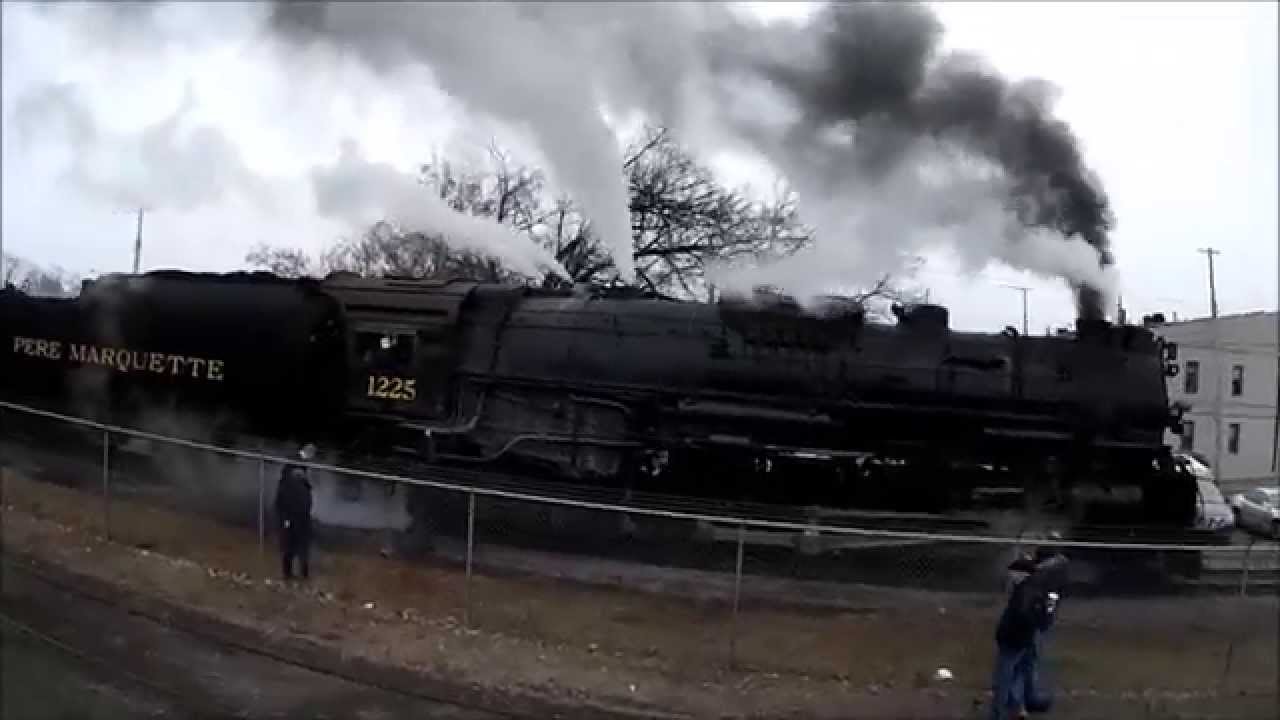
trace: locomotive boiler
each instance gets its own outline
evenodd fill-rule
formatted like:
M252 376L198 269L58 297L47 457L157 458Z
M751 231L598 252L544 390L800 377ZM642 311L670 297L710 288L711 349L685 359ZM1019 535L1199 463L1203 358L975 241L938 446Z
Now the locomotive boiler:
M78 299L38 299L7 289L0 300L0 392L6 398L157 429L193 428L229 443L250 435L313 440L361 454L411 451L426 464L488 469L568 483L779 504L939 511L967 506L989 488L1016 489L1025 502L1085 521L1185 527L1194 515L1195 481L1178 470L1163 443L1164 431L1178 422L1165 393L1166 366L1175 350L1139 327L1081 320L1074 333L1043 337L951 331L945 307L925 305L897 309L897 324L872 323L857 307L801 307L783 298L763 297L707 303L677 301L627 290L545 290L473 283L362 278L339 273L322 280L285 280L265 273L199 274L164 271L138 276L112 275L87 283Z

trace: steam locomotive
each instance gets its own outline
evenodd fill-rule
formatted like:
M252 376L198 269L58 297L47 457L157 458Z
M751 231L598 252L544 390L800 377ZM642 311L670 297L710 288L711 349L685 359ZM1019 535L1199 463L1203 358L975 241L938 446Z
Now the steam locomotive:
M1195 515L1195 480L1179 469L1163 442L1164 431L1180 421L1167 402L1165 380L1177 351L1140 327L1081 320L1073 333L1042 337L950 331L946 308L930 304L896 308L897 324L875 323L855 306L802 307L782 297L765 295L707 303L679 301L632 290L544 290L468 282L362 278L347 274L295 281L264 273L201 274L166 271L89 280L78 299L36 299L11 288L0 292L0 397L126 424L234 442L249 436L313 441L354 453L411 452L427 464L495 470L574 484L798 506L943 511L979 503L991 488L1013 491L1029 506L1065 514L1074 522L1186 527Z

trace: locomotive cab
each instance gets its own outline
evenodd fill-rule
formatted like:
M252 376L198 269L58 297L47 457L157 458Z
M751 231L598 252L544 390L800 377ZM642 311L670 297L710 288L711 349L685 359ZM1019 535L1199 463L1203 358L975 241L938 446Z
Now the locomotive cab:
M342 305L349 334L347 391L349 406L358 412L404 418L441 419L451 414L452 370L457 358L457 328L460 308L473 287L473 283L364 278L343 274L327 277L325 287Z
M415 328L366 320L353 323L351 333L351 346L349 392L352 405L365 410L376 411L389 409L402 410L407 406L418 406L417 338Z

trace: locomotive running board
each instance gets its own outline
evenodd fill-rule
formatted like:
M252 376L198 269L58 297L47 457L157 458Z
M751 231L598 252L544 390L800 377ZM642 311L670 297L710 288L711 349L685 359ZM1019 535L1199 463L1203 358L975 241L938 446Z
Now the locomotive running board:
M781 409L764 406L711 400L682 400L677 403L676 411L681 414L763 420L807 424L829 425L834 424L830 415L823 413L808 413L800 411Z
M991 428L984 428L984 434L992 436L1021 438L1032 439L1044 439L1068 441L1072 439L1072 434L1063 432L1043 430L1015 429Z
M991 436L1030 439L1039 439L1069 441L1073 440L1073 434L1058 431L1019 429L991 428L984 428L984 434ZM1116 449L1148 449L1152 447L1150 443L1112 440L1090 441L1091 446Z

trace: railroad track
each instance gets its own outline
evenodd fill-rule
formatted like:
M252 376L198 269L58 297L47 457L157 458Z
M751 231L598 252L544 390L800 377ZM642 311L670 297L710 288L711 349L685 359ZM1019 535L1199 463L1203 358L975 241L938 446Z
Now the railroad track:
M119 663L106 660L60 640L39 630L0 609L0 627L6 635L16 633L81 665L91 668L95 677L105 680L108 685L118 691L133 694L140 688L147 693L163 698L163 714L175 714L179 712L196 720L207 718L237 717L237 713L230 707L218 708L211 712L209 708L199 708L190 706L188 697L182 692L152 679L140 676L121 667ZM25 658L21 655L7 658L7 662L22 662ZM81 712L85 708L66 708L71 713ZM57 706L59 699L47 699L47 703ZM14 702L16 698L8 698L6 702ZM19 672L11 667L9 672ZM16 688L8 692L20 692Z
M5 581L0 598L0 625L91 669L114 686L138 689L163 699L177 717L201 720L217 718L276 718L355 717L371 711L378 717L429 717L444 720L492 720L529 718L533 715L471 704L430 694L419 686L411 689L385 682L374 683L350 673L342 673L311 663L300 662L257 644L237 642L188 626L174 627L170 619L137 607L123 607L48 575L24 563L5 558L0 563Z

